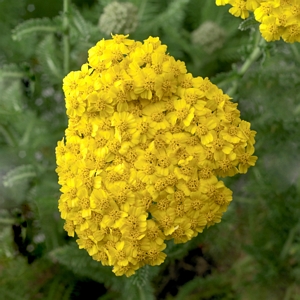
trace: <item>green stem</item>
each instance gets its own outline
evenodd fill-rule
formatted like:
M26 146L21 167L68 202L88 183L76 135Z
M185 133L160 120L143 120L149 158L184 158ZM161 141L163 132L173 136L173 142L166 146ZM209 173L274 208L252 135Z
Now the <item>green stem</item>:
M257 32L257 33L253 50L249 56L238 71L237 72L235 79L232 84L232 86L227 90L226 94L233 96L237 90L238 84L239 79L241 79L253 63L261 56L262 52L261 47L262 49L262 46L265 42L263 38L261 36L260 32Z
M63 53L64 60L63 62L64 72L65 76L69 71L70 65L70 50L69 31L69 15L70 1L72 0L63 0Z
M239 75L243 76L252 64L254 62L260 57L261 53L261 49L258 47L256 47L249 57L245 62L241 68L239 74Z

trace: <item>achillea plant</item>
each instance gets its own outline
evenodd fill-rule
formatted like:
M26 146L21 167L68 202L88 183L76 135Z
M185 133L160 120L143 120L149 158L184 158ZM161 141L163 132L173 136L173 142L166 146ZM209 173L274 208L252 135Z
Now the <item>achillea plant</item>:
M161 44L159 38L150 37L143 43L128 39L126 35L114 35L111 40L102 40L89 50L88 63L83 65L80 71L70 72L64 79L63 86L69 123L65 133L67 138L59 142L56 149L57 169L62 194L59 200L59 209L65 222L64 228L70 236L78 235L78 246L87 250L90 256L104 265L112 265L114 274L130 276L139 268L147 264L152 266L161 264L165 258L166 240L174 239L174 243L185 243L202 232L204 228L220 222L223 215L232 199L232 192L218 178L247 172L248 168L255 164L257 157L253 156L255 131L251 130L249 123L240 119L240 113L235 103L207 78L193 77L186 69L185 64L166 53L167 47Z
M229 4L232 6L229 10L230 13L237 17L244 19L249 18L249 12L254 12L255 19L260 23L260 31L264 39L268 42L278 40L281 38L288 43L300 42L300 4L299 0L216 0L216 5L222 5Z

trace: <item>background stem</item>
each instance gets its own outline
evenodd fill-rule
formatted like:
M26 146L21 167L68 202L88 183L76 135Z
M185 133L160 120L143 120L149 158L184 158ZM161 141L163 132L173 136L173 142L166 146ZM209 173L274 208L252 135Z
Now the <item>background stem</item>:
M248 57L241 67L237 72L237 74L236 78L233 82L232 85L226 92L229 96L233 96L236 92L238 86L238 82L244 75L253 63L261 56L262 52L262 46L265 42L263 38L261 36L260 32L258 31L256 36L254 45L253 50Z
M64 75L65 75L69 72L70 64L70 52L69 33L69 16L70 0L64 0L63 5L63 46L64 62L63 60Z

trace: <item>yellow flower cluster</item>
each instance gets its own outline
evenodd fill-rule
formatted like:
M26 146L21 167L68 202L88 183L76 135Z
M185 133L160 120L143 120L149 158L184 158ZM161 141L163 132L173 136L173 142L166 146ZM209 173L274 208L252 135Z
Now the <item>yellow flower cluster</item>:
M115 274L129 276L145 264L160 265L165 259L166 240L174 239L175 243L184 243L203 231L204 227L220 222L223 213L232 199L232 193L218 177L232 176L238 173L246 173L249 167L254 165L257 157L253 156L255 131L251 130L249 123L240 119L240 112L230 98L208 80L200 77L194 78L186 69L185 64L166 54L167 47L161 44L159 38L150 37L142 43L131 40L123 35L114 35L111 40L102 40L89 50L88 64L84 64L80 71L72 71L64 78L63 87L69 121L65 140L59 141L56 148L57 168L62 195L59 200L59 209L65 222L64 228L71 237L76 233L78 246L85 249L94 259L112 267Z
M229 4L232 6L229 11L232 15L245 19L249 17L249 12L253 12L256 20L261 23L259 28L261 33L264 38L267 42L278 40L282 37L284 41L289 43L300 42L300 0L216 0L217 6Z

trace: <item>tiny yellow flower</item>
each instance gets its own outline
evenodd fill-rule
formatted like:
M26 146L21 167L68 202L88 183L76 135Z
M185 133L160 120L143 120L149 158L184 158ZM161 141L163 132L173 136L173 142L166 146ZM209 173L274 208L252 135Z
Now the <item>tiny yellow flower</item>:
M229 2L232 4L232 8L229 9L229 12L236 17L240 17L243 19L245 19L249 17L249 13L246 6L247 6L247 2L244 0L233 0Z

